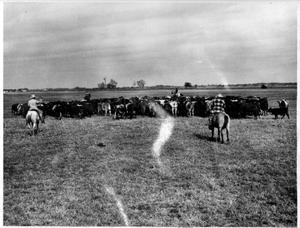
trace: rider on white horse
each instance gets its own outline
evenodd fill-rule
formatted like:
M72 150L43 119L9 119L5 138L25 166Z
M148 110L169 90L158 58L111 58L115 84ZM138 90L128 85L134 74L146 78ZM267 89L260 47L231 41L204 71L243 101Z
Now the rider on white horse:
M38 104L42 103L41 101L37 100L35 95L33 93L30 97L29 102L28 100L29 111L35 111L37 112L42 123L45 123L43 116L43 111L38 108Z
M223 95L222 94L218 94L212 102L211 107L210 113L211 113L208 120L209 120L209 129L213 128L212 127L211 124L212 126L212 118L215 113L219 113L221 112L225 113L225 101L221 98L223 98Z

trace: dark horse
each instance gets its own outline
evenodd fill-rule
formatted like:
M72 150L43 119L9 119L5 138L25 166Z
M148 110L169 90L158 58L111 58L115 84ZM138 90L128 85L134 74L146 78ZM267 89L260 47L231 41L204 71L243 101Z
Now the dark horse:
M217 141L220 141L220 137L221 139L221 143L224 143L223 131L224 129L226 130L227 138L227 142L229 142L229 133L230 121L230 117L225 113L219 112L221 113L216 113L212 115L211 124L209 127L212 132L211 140L212 139L213 141L214 137L214 128L217 128L218 130L218 136Z

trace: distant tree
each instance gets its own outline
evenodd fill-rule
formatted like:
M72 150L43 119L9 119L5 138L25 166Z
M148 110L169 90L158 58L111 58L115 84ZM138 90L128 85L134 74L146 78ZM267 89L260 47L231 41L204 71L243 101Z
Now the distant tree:
M145 81L143 80L139 80L138 79L137 84L139 88L144 88L145 84Z
M106 84L103 82L99 83L98 84L98 88L102 89L106 87Z
M111 88L109 89L113 88L116 88L117 86L117 82L115 80L111 79L109 83L107 84L107 88Z
M192 85L190 82L185 82L184 85L185 88L189 88L193 86Z
M193 86L196 88L199 86L196 84Z
M137 86L137 82L135 80L133 83L133 87L136 87Z

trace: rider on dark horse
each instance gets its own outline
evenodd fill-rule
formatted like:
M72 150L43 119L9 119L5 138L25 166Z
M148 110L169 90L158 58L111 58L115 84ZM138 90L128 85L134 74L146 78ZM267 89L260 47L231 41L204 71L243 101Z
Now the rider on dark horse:
M40 118L42 123L45 123L43 116L43 111L38 108L38 105L42 103L41 101L37 100L35 95L33 93L30 97L29 102L28 100L29 111L36 111L38 114L39 118Z
M211 113L208 120L209 120L209 128L211 131L213 127L212 124L212 120L215 113L225 113L225 101L223 100L223 96L222 94L218 94L212 102L211 107L210 113Z

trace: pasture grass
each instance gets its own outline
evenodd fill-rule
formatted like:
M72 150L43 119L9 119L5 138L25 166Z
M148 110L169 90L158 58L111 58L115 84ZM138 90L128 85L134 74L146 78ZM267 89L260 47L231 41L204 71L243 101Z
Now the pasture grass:
M229 143L221 144L210 140L210 132L207 127L207 119L196 117L188 118L182 117L176 118L172 136L162 149L161 158L164 168L160 169L152 155L152 146L158 134L162 120L158 118L139 117L131 120L113 120L108 117L93 116L85 119L63 119L59 121L50 117L46 119L46 124L42 124L38 135L34 137L28 135L28 130L24 128L24 118L4 118L4 225L49 225L72 226L125 226L114 199L105 191L105 186L111 186L122 202L131 226L297 226L296 146L296 119L275 120L270 116L259 119L236 119L231 121L231 139Z

